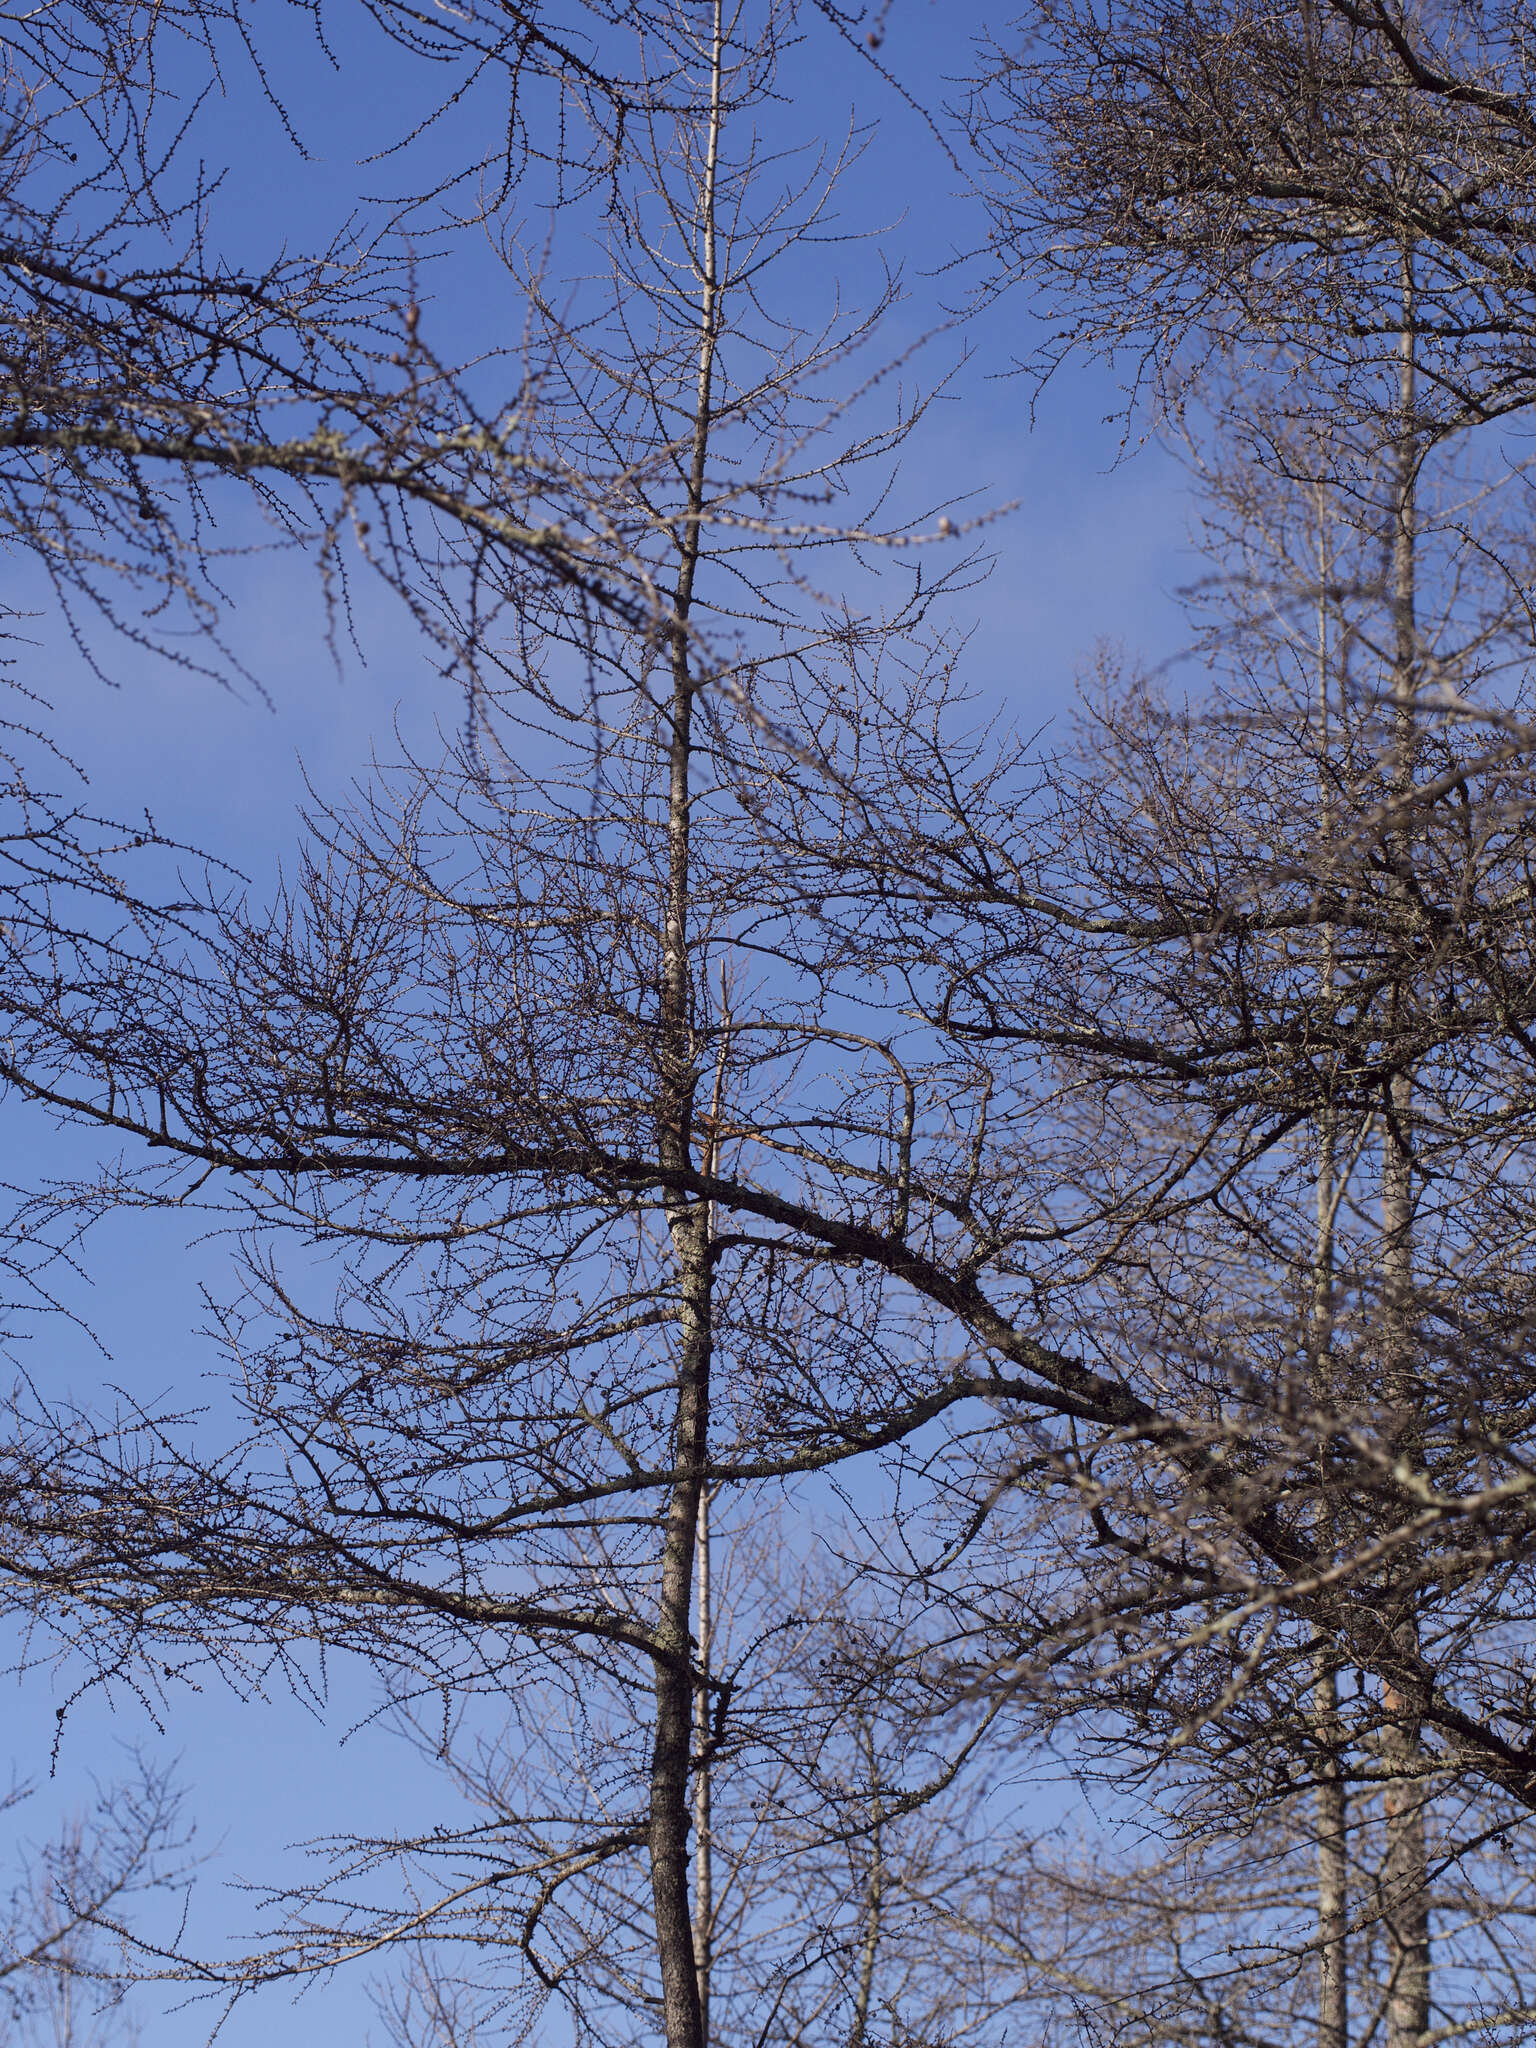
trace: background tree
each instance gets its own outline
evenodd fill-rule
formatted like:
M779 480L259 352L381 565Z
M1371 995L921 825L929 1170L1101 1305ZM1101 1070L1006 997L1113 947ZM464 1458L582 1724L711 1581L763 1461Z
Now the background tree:
M124 2000L156 1944L175 1928L135 1926L134 1919L145 1898L157 1895L179 1901L188 1884L190 1834L181 1811L182 1800L167 1775L141 1762L137 1775L100 1794L92 1812L70 1816L54 1839L26 1852L0 1918L0 1995L12 2037L29 2048L94 2048L94 2044L123 2039L133 2017ZM10 1792L0 1810L14 1811L25 1802L27 1787Z
M1333 1351L1334 1210L1364 1165L1380 1174L1381 1325L1388 1334L1381 1436L1413 1454L1426 1385L1485 1373L1465 1332L1426 1344L1428 1303L1446 1304L1471 1225L1466 1180L1449 1196L1415 1098L1421 1025L1388 1043L1427 1004L1476 1033L1488 1018L1472 988L1492 963L1486 934L1491 875L1462 873L1454 900L1425 882L1418 837L1436 832L1420 808L1458 786L1470 844L1492 847L1522 806L1513 697L1499 687L1525 658L1520 541L1498 511L1499 485L1521 471L1497 425L1527 403L1528 308L1518 167L1531 106L1522 10L1476 6L1100 8L1070 4L1042 9L1035 47L1000 53L974 104L973 136L994 168L998 252L1053 294L1064 319L1039 367L1077 346L1131 358L1161 411L1199 449L1223 414L1246 445L1248 479L1267 478L1268 509L1313 532L1310 562L1252 572L1252 526L1238 538L1238 587L1252 606L1228 650L1240 665L1311 609L1325 668L1335 627L1350 681L1320 751L1342 750L1349 789L1327 799L1322 838L1346 818L1352 853L1386 819L1377 859L1414 958L1401 953L1371 1061L1385 1093L1374 1137L1339 1177L1337 1101L1326 1091L1312 1117L1318 1132L1322 1357ZM1435 1776L1407 1693L1385 1679L1386 1744L1399 1750L1386 1916L1399 1950L1387 2014L1389 2039L1418 2040L1429 2026L1424 1789ZM1330 1029L1340 952L1389 972L1363 891L1335 918L1323 861L1310 861ZM1474 742L1447 745L1447 707L1469 728L1481 719L1507 741L1506 780L1459 782ZM1299 715L1282 680L1217 705L1252 737ZM1192 936L1205 920L1267 923L1275 897L1254 879L1252 900L1180 904ZM1448 967L1472 934L1460 921L1476 900L1479 937L1449 991L1428 994L1430 964ZM1286 1088L1316 1086L1320 1039L1289 1054ZM1525 977L1516 951L1496 973L1502 997ZM1137 791L1168 783L1148 744ZM1297 848L1276 834L1266 849L1298 876ZM1392 1624L1407 1646L1420 1624L1411 1601ZM1297 1700L1275 1722L1281 1738L1306 1724ZM1374 781L1381 815L1360 817L1360 791ZM1250 480L1237 526L1253 518L1258 493ZM1320 1678L1323 1719L1335 1677Z
M892 918L889 961L907 960L911 996L946 1031L1053 1066L1081 1144L1039 1231L1062 1242L1049 1309L1130 1386L1159 1386L1164 1414L1206 1415L1207 1444L1247 1494L1223 1510L1178 1449L1164 1486L1124 1439L1016 1440L952 1462L950 1541L923 1554L912 1623L952 1569L951 1698L1012 1696L1025 1726L1057 1728L1087 1778L1169 1770L1180 1797L1213 1742L1198 1815L1219 1860L1303 1784L1299 1811L1321 1810L1306 1845L1358 1856L1317 1905L1325 1954L1384 1914L1386 2019L1400 2035L1428 2029L1430 1863L1481 1847L1433 1817L1529 1789L1497 1730L1522 1700L1492 1675L1525 1629L1529 1538L1502 1507L1525 1487L1525 1459L1493 1387L1523 1403L1525 1109L1524 738L1488 750L1474 705L1528 658L1517 533L1496 544L1495 507L1480 493L1481 532L1464 520L1466 476L1443 475L1449 514L1419 492L1415 660L1437 679L1417 700L1410 799L1404 800L1393 552L1395 449L1376 449L1377 517L1362 456L1346 499L1290 454L1291 475L1239 463L1220 476L1213 692L1182 706L1139 679L1106 678L1076 747L1049 764L1049 813L1022 824L983 766L957 797L955 752L936 748L926 781L907 785L908 836L888 832L883 900L925 888L942 923L922 956ZM1357 1778L1374 1789L1356 1817L1390 1837L1384 1876L1320 1808ZM1398 1145L1413 1159L1410 1277L1383 1255L1399 1228L1379 1198ZM1050 1477L1075 1484L1103 1569L1056 1498ZM1466 2023L1455 1968L1439 1998L1448 2024ZM1135 1953L1117 1960L1116 1999L1137 1997ZM1224 1954L1206 2025L1238 1986ZM1413 1428L1390 1364L1411 1357Z
M711 2039L985 2039L992 2011L971 1968L952 1968L963 1947L972 1965L976 1944L953 1918L952 1900L977 1895L980 1873L996 1871L995 1844L984 1807L956 1789L912 1814L908 1792L933 1766L904 1721L882 1721L874 1700L850 1717L839 1714L826 1684L826 1645L837 1638L835 1589L794 1553L806 1545L790 1517L754 1501L742 1526L728 1530L730 1574L714 1588L715 1665L735 1688L724 1740L695 1749L695 1945L703 2020ZM533 1866L547 1853L551 1818L570 1809L573 1770L594 1807L612 1799L612 1754L622 1738L587 1701L579 1728L567 1700L540 1689L504 1728L476 1733L470 1716L450 1735L422 1714L411 1725L425 1755L449 1769L468 1801L472 1823L407 1840L335 1844L337 1862L309 1906L313 1924L370 1885L376 1896L406 1870L408 1894L442 1899L379 2000L390 2040L463 2045L529 2024L542 1991L523 1948L524 1919L496 1890L463 1885L496 1857ZM617 1857L547 1897L533 1941L541 1974L588 1981L579 2009L593 2039L650 2039L655 2021L634 1996L652 1938L643 1869Z

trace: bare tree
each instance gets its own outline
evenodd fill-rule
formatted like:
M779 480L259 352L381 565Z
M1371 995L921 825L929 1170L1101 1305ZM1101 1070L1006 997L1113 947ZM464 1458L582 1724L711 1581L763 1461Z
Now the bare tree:
M1286 1803L1259 1800L1242 1824L1207 1803L1210 1782L1197 1767L1176 1792L1165 1778L1162 1798L1146 1804L1143 1785L1102 1790L1091 1822L1069 1818L1029 1842L963 1903L1010 2022L1043 2040L1279 2044L1312 2042L1322 2037L1321 1953L1313 1870L1318 1826L1305 1792ZM1439 1933L1430 2025L1434 2039L1520 2039L1528 2029L1531 1992L1530 1910L1522 1857L1500 1833L1513 1816L1487 1807L1479 1817L1462 1809L1444 1834L1432 1829L1429 1892ZM1354 2039L1379 2038L1387 2029L1396 1976L1383 1905L1388 1860L1380 1783L1363 1768L1351 1775L1344 1982ZM957 1951L956 1977L970 1972Z
M953 760L937 756L924 794L932 822L892 849L887 894L947 879L952 921L931 954L933 1015L988 1046L1007 1039L1075 1075L1084 1133L1073 1208L1058 1206L1047 1227L1099 1251L1089 1296L1063 1257L1059 1308L1127 1378L1147 1373L1196 1411L1203 1381L1213 1451L1245 1477L1248 1531L1276 1504L1312 1550L1311 1584L1242 1599L1179 1458L1161 1488L1147 1465L1083 1433L1070 1458L1105 1569L1089 1571L1044 1478L1066 1455L1021 1432L1014 1461L979 1462L952 1526L961 1692L1012 1688L1025 1719L1076 1722L1080 1771L1124 1781L1143 1760L1148 1795L1217 1746L1197 1811L1218 1859L1303 1786L1292 1843L1320 1857L1315 1930L1299 1940L1330 1966L1315 2018L1320 2039L1345 2037L1348 1930L1381 1929L1383 2023L1400 2040L1430 2030L1429 1917L1440 1880L1481 1838L1441 1831L1434 1810L1521 1789L1471 1723L1523 1709L1494 1676L1494 1642L1517 1643L1527 1622L1528 1541L1479 1493L1477 1534L1433 1512L1402 1516L1363 1479L1368 1464L1439 1473L1476 1442L1523 1488L1524 1456L1482 1402L1498 1376L1518 1408L1527 1341L1521 1235L1509 1219L1526 1202L1526 1057L1509 996L1530 986L1524 953L1527 741L1480 707L1529 660L1519 529L1499 529L1496 500L1452 469L1438 506L1418 480L1412 661L1435 685L1414 694L1415 730L1403 744L1401 583L1393 577L1398 451L1357 449L1348 498L1276 440L1267 474L1241 462L1219 476L1214 697L1178 706L1143 682L1108 679L1077 747L1049 770L1063 853L1054 879L1040 864L1041 817L1027 840L998 807L953 799ZM1114 1999L1159 2026L1175 1985L1117 1953ZM1463 1920L1479 1882L1460 1872L1446 1884L1453 1949L1474 1922L1493 1941L1515 1905ZM1215 1953L1207 2027L1241 1994L1247 1961ZM1355 1828L1385 1829L1385 1863L1368 1884L1349 1866ZM1435 2019L1472 2024L1454 1962ZM1259 1946L1252 1961L1294 1978L1300 1948ZM1136 1173L1143 1176L1135 1212L1103 1199ZM1092 1236L1093 1198L1115 1217L1118 1243ZM987 1528L1012 1520L1016 1535L988 1564ZM1500 1291L1507 1312L1483 1321L1478 1285ZM1505 2017L1521 2024L1523 1973L1513 1970ZM1378 2002L1357 1983L1359 2024L1373 2026ZM1220 1879L1206 1897L1214 1928L1223 1910ZM1350 1807L1354 1779L1372 1786L1368 1806ZM1313 2024L1310 1990L1292 2024Z
M1197 450L1223 414L1246 447L1245 473L1317 530L1313 568L1271 559L1256 577L1240 539L1233 658L1248 668L1312 610L1324 670L1335 631L1349 681L1317 735L1318 851L1305 857L1269 822L1266 852L1310 883L1326 1033L1360 1021L1355 970L1373 957L1383 1009L1374 1051L1382 1107L1341 1171L1339 1098L1317 1067L1324 1038L1286 1080L1316 1086L1319 1302L1308 1384L1359 1402L1334 1356L1335 1218L1364 1170L1378 1177L1381 1441L1414 1463L1429 1387L1472 1373L1478 1342L1462 1327L1426 1344L1430 1304L1447 1301L1488 1190L1439 1176L1429 1135L1442 1114L1417 1102L1423 1004L1446 1016L1465 1000L1469 906L1486 933L1487 878L1464 872L1454 900L1425 882L1426 810L1457 786L1470 848L1520 838L1523 737L1504 756L1509 779L1461 780L1478 743L1448 744L1443 714L1514 735L1528 650L1519 523L1499 516L1500 485L1521 475L1496 424L1530 403L1522 157L1532 112L1524 10L1484 5L1102 8L1068 2L1039 10L1039 41L996 57L973 105L973 135L996 175L997 248L1054 296L1065 317L1039 367L1080 346L1116 355ZM1384 2016L1388 2039L1406 2045L1427 2033L1430 2001L1426 1800L1449 1758L1424 1750L1416 1699L1385 1674L1378 1706L1390 1842L1384 1911L1397 1956ZM1346 2039L1338 1826L1324 1831L1321 1911L1335 1963L1321 2037ZM1416 941L1392 968L1355 884L1354 854L1375 825L1391 923ZM1294 686L1278 677L1220 705L1253 742L1299 715ZM1379 1606L1409 1662L1421 1662L1416 1635L1435 1596L1396 1601L1383 1589ZM1338 1673L1359 1655L1334 1643L1319 1653L1316 1717L1336 1730ZM1268 924L1274 892L1259 884L1250 902L1187 906L1190 935L1211 917ZM1164 831L1187 853L1215 816L1168 815ZM1458 1076L1467 1103L1488 1074L1492 1040ZM1152 760L1152 714L1136 784L1167 784L1166 764ZM1460 981L1460 996L1428 996L1435 961ZM1281 1742L1306 1724L1299 1695L1275 1724ZM1342 869L1325 850L1341 826L1352 845ZM1324 1494L1317 1512L1336 1541L1335 1496ZM1379 820L1364 822L1359 797L1374 783ZM1423 527L1436 470L1441 501ZM1170 1253L1152 1259L1164 1288Z
M572 639L561 595L523 586L520 638L503 650L478 612L458 638L520 691L461 758L320 819L297 886L269 920L236 903L206 906L206 950L171 930L66 935L55 895L10 953L34 1035L8 1071L38 1101L85 1068L85 962L114 1019L93 1041L107 1122L143 1135L176 1097L174 1153L222 1175L258 1230L294 1228L337 1256L336 1305L308 1308L259 1233L250 1246L250 1295L222 1323L250 1426L232 1465L208 1459L150 1418L121 1442L56 1419L18 1437L16 1470L86 1481L108 1519L149 1539L170 1490L185 1506L183 1566L104 1607L74 1574L99 1647L108 1610L139 1640L171 1631L231 1659L296 1658L305 1641L358 1647L409 1697L558 1699L567 1749L556 1807L513 1806L469 1891L514 1901L520 1956L583 2017L596 2000L646 2015L674 2044L703 2041L707 1926L689 1882L697 1799L738 1747L788 1750L795 1707L780 1697L741 1713L748 1682L694 1656L697 1536L705 1495L837 1464L935 1412L925 1372L893 1394L878 1291L828 1245L736 1226L702 1183L751 1144L816 1165L829 1083L818 1062L867 1049L833 1020L812 976L782 988L795 892L730 786L775 772L779 676L817 678L918 628L933 591L918 568L890 613L832 610L807 582L818 555L907 537L844 517L848 479L893 455L921 408L875 424L872 397L836 379L882 310L804 333L768 296L772 265L822 233L836 163L811 158L790 183L751 126L751 107L773 83L781 14L658 9L667 49L692 46L692 93L632 130L609 232L615 287L595 309L557 310L530 279L546 363L538 422L555 462L620 479L635 546L608 535L601 561L633 558L664 599L625 639L594 642L575 690L561 666ZM362 1918L323 1899L258 1973L307 1971L464 1923L465 1887ZM828 2003L846 1933L802 1906L758 1967L780 1975L777 2028ZM890 1913L883 1883L860 1905L871 1962ZM815 1771L802 1760L793 1822L811 1835ZM71 1600L53 1565L14 1554L21 1575ZM902 1814L860 1812L859 1832L890 1836ZM559 749L548 770L522 769L513 748ZM877 1137L859 1179L888 1180ZM884 1101L893 1063L872 1049Z
M167 1774L141 1762L137 1776L99 1794L93 1812L73 1816L53 1840L25 1853L0 1924L0 2001L8 2015L10 2037L30 2048L90 2048L122 2035L132 2016L123 2001L161 1943L175 1939L189 1876L189 1835L178 1794ZM173 1901L164 1926L134 1925L135 1910L155 1895ZM15 1811L27 1796L24 1788L10 1793L0 1811Z

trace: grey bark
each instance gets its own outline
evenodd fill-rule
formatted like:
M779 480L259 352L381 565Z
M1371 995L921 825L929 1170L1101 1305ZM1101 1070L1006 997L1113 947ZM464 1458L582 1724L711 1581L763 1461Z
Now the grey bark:
M677 1407L674 1436L674 1482L669 1500L662 1563L655 1672L656 1721L651 1772L649 1824L653 1905L667 2048L706 2048L700 1975L689 1890L690 1778L696 1700L690 1629L704 1469L708 1459L712 1318L712 1265L707 1204L675 1190L666 1197L666 1213L679 1282ZM673 615L668 636L671 676L668 743L668 875L660 1011L664 1080L658 1127L658 1157L665 1171L683 1176L692 1171L696 1072L691 1009L690 910L691 775L696 682L689 631L693 594L700 558L718 326L718 286L715 210L722 104L723 21L720 0L715 0L711 32L711 106L699 214L700 301L698 371L686 510Z

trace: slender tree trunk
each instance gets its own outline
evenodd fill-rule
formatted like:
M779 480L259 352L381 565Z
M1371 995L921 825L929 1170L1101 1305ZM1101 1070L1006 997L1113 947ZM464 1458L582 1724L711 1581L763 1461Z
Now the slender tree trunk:
M710 1512L716 1490L705 1486L699 1492L696 1542L697 1562L697 1677L695 1701L694 1810L695 1850L694 1946L702 2036L710 2039L713 1942L712 1740L713 1548ZM709 1178L719 1171L724 1088L731 1047L731 1013L728 988L722 979L718 1025L718 1046L703 1163ZM716 1208L712 1201L705 1204L707 1235L712 1244L716 1232Z
M649 1840L655 1927L667 2048L707 2048L689 1889L690 1774L696 1691L690 1630L703 1478L708 1454L712 1327L712 1262L708 1208L674 1188L664 1199L678 1282L678 1389L673 1450L676 1477L669 1499L662 1564L655 1670L656 1716L650 1785ZM671 688L667 710L667 806L668 872L660 999L662 1085L658 1119L658 1155L664 1169L685 1172L692 1162L696 1082L689 919L693 724L696 691L689 620L700 555L719 313L715 212L721 124L724 40L721 0L715 0L711 32L711 102L698 212L700 305L697 390L686 504L669 637Z
M1347 1938L1349 1918L1348 1856L1349 1813L1341 1759L1337 1749L1337 1681L1331 1665L1321 1653L1313 1695L1315 1717L1324 1743L1330 1745L1319 1770L1315 1804L1318 1895L1317 1934L1319 1961L1317 2048L1349 2048Z
M1385 1862L1386 1922L1390 1938L1387 2048L1419 2048L1430 2020L1430 1940L1422 1754L1415 1725L1404 1702L1389 1690L1386 1703L1390 1720L1385 1740L1387 1853Z
M1390 1687L1386 1690L1384 1739L1386 1843L1385 1878L1390 1970L1386 2048L1418 2048L1430 2024L1430 1943L1423 1763L1418 1728L1408 1703ZM1386 1335L1386 1393L1395 1441L1410 1449L1419 1390L1413 1355L1413 1184L1411 1138L1413 1090L1411 1073L1399 1069L1389 1081L1384 1128L1381 1209L1383 1247L1382 1304ZM1416 432L1414 293L1411 252L1403 256L1403 318L1399 375L1400 413L1392 557L1394 625L1394 798L1405 807L1413 791L1418 657L1416 605L1416 476L1419 453ZM1412 827L1404 811L1394 823L1392 888L1400 936L1413 912L1405 870L1412 856ZM1398 1621L1396 1633L1400 1647L1410 1658L1417 1649L1416 1623L1410 1613Z
M1344 1777L1336 1668L1325 1633L1315 1652L1313 1702L1318 1765L1315 1803L1318 1971L1317 2048L1349 2048L1347 1937L1349 1918L1348 1798ZM1316 1221L1308 1328L1308 1392L1315 1422L1330 1415L1336 1396L1332 1353L1335 1317L1336 1222L1341 1193L1337 1162L1338 1124L1330 1083L1317 1126ZM1327 497L1321 484L1317 493L1317 566L1316 637L1321 883L1333 891L1332 717L1333 665L1330 637L1330 589L1333 577ZM1321 929L1323 951L1320 994L1326 1028L1331 1029L1335 1018L1336 962L1334 926L1326 922ZM1326 1459L1327 1427L1319 1427L1320 1458ZM1324 1482L1318 1492L1325 1503L1329 1492Z
M1336 1667L1326 1639L1315 1652L1313 1695L1314 1730L1319 1759L1315 1801L1317 1862L1318 2048L1349 2048L1347 1941L1349 1918L1348 1800L1343 1768ZM1312 1396L1318 1412L1326 1415L1333 1398L1330 1357L1334 1314L1333 1281L1336 1214L1339 1195L1336 1172L1336 1123L1331 1105L1320 1118L1317 1188L1317 1223L1308 1350ZM1332 931L1325 928L1325 967L1330 995L1332 986Z
M711 1775L709 1756L711 1709L710 1689L712 1634L711 1534L709 1516L711 1494L707 1488L700 1494L697 1545L698 1608L697 1621L699 1681L696 1694L696 1750L694 1798L695 1864L694 1941L698 1984L701 2032L707 2042L710 2036L710 2005L712 1958L713 1879L711 1824Z
M1349 1918L1348 1800L1343 1767L1336 1671L1332 1652L1324 1640L1315 1653L1313 1696L1314 1728L1319 1759L1315 1801L1317 1862L1318 2048L1349 2048L1347 1941ZM1335 1222L1339 1191L1336 1182L1336 1124L1331 1106L1320 1118L1317 1194L1317 1222L1309 1342L1311 1387L1318 1412L1326 1413L1332 1401L1330 1358L1334 1312L1333 1289ZM1332 930L1325 930L1326 962L1330 994L1332 979Z
M883 1799L879 1788L878 1767L872 1733L865 1729L865 1747L872 1788L871 1805L870 1865L865 1889L863 1938L853 2020L848 2039L848 2048L867 2048L877 1960L883 1927L886 1886L886 1870L883 1849Z
M711 1336L708 1246L690 1216L672 1220L673 1247L680 1271L680 1356L674 1456L678 1475L669 1500L662 1564L655 1667L656 1716L650 1780L649 1839L655 1933L662 1983L664 2027L668 2048L705 2048L689 1891L690 1778L696 1690L690 1639L700 1469L707 1454Z

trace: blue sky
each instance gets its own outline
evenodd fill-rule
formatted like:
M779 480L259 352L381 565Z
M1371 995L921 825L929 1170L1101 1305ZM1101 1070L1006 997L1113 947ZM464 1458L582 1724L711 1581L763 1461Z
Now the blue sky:
M1002 373L1026 349L1037 312L1018 294L936 345L936 364L970 349L939 418L912 451L911 495L937 498L973 489L984 503L1017 502L993 532L994 573L956 607L956 623L971 630L966 676L979 697L1035 727L1068 705L1074 668L1102 637L1162 659L1179 645L1179 618L1169 592L1190 573L1182 476L1154 447L1121 460L1114 385L1090 367L1065 373L1045 392L1032 426L1026 387ZM116 689L103 687L41 618L29 667L56 706L58 734L89 776L92 803L111 813L148 807L164 829L233 862L261 882L292 843L305 774L325 794L365 770L372 749L390 754L395 726L426 747L435 725L455 726L459 708L386 600L365 590L359 615L361 654L333 670L313 581L302 562L279 554L236 565L232 636L270 695L268 704L127 654L115 657ZM123 1694L115 1709L89 1698L70 1714L57 1774L21 1819L33 1834L118 1768L122 1743L178 1754L208 1860L196 1920L202 1930L250 1923L249 1903L222 1888L229 1880L277 1878L296 1866L289 1847L333 1828L385 1829L429 1821L442 1788L397 1739L374 1727L347 1734L373 1703L365 1676L337 1668L331 1709L319 1716L283 1697L242 1704L221 1688L176 1692L159 1730ZM272 7L274 78L310 156L300 156L240 60L194 127L193 147L229 167L219 232L247 258L345 219L360 194L386 193L402 174L394 162L358 164L422 102L417 69L385 44L356 0L336 0L329 22L342 71L325 66L300 15ZM914 289L908 332L918 331L959 281L924 278L977 232L977 215L919 121L812 22L781 111L787 134L837 134L855 113L879 124L843 202L849 220L888 225ZM44 1383L86 1393L107 1382L191 1399L213 1362L199 1339L199 1281L219 1271L219 1246L183 1248L165 1221L125 1217L102 1229L92 1248L89 1312L110 1353L110 1363L61 1323L37 1329L26 1362ZM282 2038L286 2048L365 2041L370 2017L360 1984L335 1983L287 2009L280 1994L238 2014L220 2038L231 2048ZM883 57L921 95L965 64L964 24L988 20L986 7L894 0ZM469 349L518 332L521 311L489 268L467 255L441 267L428 315L442 336ZM71 1683L31 1677L11 1694L5 1725L17 1775L46 1779L57 1705ZM38 1120L8 1106L12 1178L45 1160L54 1141ZM495 117L485 93L429 134L424 153L446 164L472 124ZM155 2048L183 2048L206 2034L207 2010L147 2022ZM13 570L13 602L29 601L24 571ZM806 275L808 298L834 280ZM867 259L832 251L828 267Z

